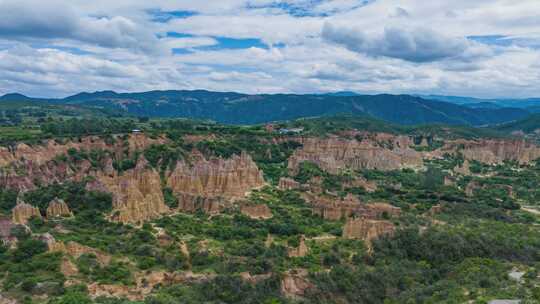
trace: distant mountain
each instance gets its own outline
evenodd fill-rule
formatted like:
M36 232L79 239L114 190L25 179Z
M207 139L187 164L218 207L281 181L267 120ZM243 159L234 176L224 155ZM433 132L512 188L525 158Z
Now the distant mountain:
M33 101L36 99L17 93L10 93L0 97L0 101Z
M540 98L514 99L509 98L493 99L484 99L468 97L451 96L433 95L419 95L419 97L427 99L436 100L462 105L477 107L477 105L486 105L490 104L494 106L503 107L508 107L526 109L532 112L537 112L540 107Z
M517 132L522 132L526 134L540 133L540 114L533 114L526 118L521 120L505 123L499 125L492 128L498 131L509 133L519 131Z
M492 102L479 102L477 103L472 103L464 104L462 105L469 108L482 109L500 109L505 107Z
M349 91L338 91L340 92L335 92L323 94L323 95L330 96L342 96L340 97L346 96L350 97L351 96L358 96L362 95L355 92Z
M47 100L55 104L69 104L123 112L130 115L156 117L183 117L199 119L210 119L221 123L236 124L252 124L295 119L305 117L314 117L340 114L367 115L397 124L410 125L433 123L440 123L458 125L477 125L496 124L525 118L530 114L527 110L512 108L472 108L452 103L425 99L408 95L364 95L342 96L326 95L266 94L252 95L230 92L214 92L202 90L188 91L153 91L137 93L118 93L111 91L105 91L90 93L81 93L62 99Z

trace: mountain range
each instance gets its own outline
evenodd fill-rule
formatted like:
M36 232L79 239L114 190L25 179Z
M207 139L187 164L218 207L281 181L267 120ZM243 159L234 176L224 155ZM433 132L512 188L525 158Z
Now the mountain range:
M292 94L259 94L253 95L230 92L215 92L203 90L170 90L166 91L152 91L136 93L118 93L113 91L85 92L64 98L53 99L28 97L17 93L0 96L0 101L22 101L36 105L43 104L65 105L108 110L135 116L160 117L182 117L198 119L207 119L226 124L254 124L294 119L304 117L314 117L339 114L367 115L397 124L408 125L435 123L478 126L502 123L527 118L540 103L540 99L528 99L522 104L514 100L501 100L493 101L464 97L396 95L383 94L377 95L362 95L351 92L340 92L322 95L308 94L304 95Z

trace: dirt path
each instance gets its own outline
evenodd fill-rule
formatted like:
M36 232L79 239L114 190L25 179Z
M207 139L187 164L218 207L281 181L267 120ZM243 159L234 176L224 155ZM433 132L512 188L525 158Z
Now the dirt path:
M522 210L536 215L540 215L540 210L536 209L535 209L531 207L530 207L525 206L520 209Z

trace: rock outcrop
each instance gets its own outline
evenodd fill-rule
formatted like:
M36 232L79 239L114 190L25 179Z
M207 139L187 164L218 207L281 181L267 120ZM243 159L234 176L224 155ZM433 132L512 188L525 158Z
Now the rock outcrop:
M208 214L218 214L222 209L231 205L229 201L221 197L207 197L185 193L177 193L176 196L179 202L178 210L184 212L192 213L200 210Z
M62 217L68 217L73 216L73 214L70 210L66 202L60 199L56 198L54 200L50 202L46 210L47 218Z
M444 176L444 178L443 182L444 186L455 186L456 184L456 179L454 177L450 176Z
M0 168L0 187L3 187L20 191L22 192L35 189L37 184L46 185L57 182L59 183L64 181L74 174L73 170L65 163L58 163L51 161L43 164L39 164L30 160L24 160L20 161L17 161L4 168Z
M177 197L180 205L179 210L190 212L199 209L212 212L219 212L221 202L233 201L242 198L252 189L262 187L265 183L262 173L247 153L243 153L240 155L235 155L229 159L215 158L207 160L199 156L191 165L184 161L179 162L167 178L167 184L172 190Z
M368 192L372 192L376 191L378 187L376 183L375 182L371 182L362 177L356 177L352 179L343 183L342 188L342 189L353 188L362 188L366 191Z
M465 159L461 166L456 166L453 170L453 172L458 174L465 175L471 175L470 166L469 160Z
M22 225L26 224L31 217L33 217L42 218L42 217L38 208L24 202L20 200L18 200L17 204L12 210L12 221L17 224L22 224Z
M12 220L6 217L1 217L0 215L0 242L4 244L8 244L12 243L15 239L14 238L11 234L12 229L16 226L15 225Z
M188 284L206 282L216 277L215 275L205 274L195 274L189 271L185 272L174 272L170 273L162 271L143 271L134 274L136 284L128 286L124 285L100 284L96 282L88 285L88 292L91 298L103 297L126 298L131 301L143 301L147 295L151 294L155 287L160 286L168 286L174 284Z
M72 277L78 275L79 272L77 266L68 258L64 257L61 262L60 268L60 272L67 278Z
M159 227L155 227L153 228L158 230L158 231L155 235L158 242L160 246L165 247L167 247L174 243L174 238L169 235L163 228Z
M336 197L325 195L326 196L320 195L319 196L309 193L304 193L302 197L311 204L313 205L313 214L318 215L328 220L338 220L351 217L353 216L370 219L378 219L384 217L398 217L401 213L401 209L386 203L362 203L356 196L349 194L343 198Z
M82 245L76 242L71 241L66 243L60 241L56 241L53 236L49 234L46 234L41 237L43 241L47 244L49 252L61 252L74 258L77 259L84 254L91 254L95 256L97 261L103 266L108 265L111 261L112 257L108 254L94 248Z
M157 218L171 211L165 204L161 184L161 180L158 172L154 169L149 167L145 158L140 157L135 168L126 172L118 178L119 180L116 186L116 191L110 191L114 194L113 207L113 220L127 223L140 222Z
M268 234L266 239L265 242L265 246L266 248L270 248L274 242L274 237L270 234Z
M240 211L241 209L241 213L253 219L269 219L273 217L272 213L270 209L267 205L261 204L257 205L245 205L241 206Z
M349 219L346 223L343 229L343 237L349 239L360 239L369 242L373 240L378 238L383 235L393 234L395 230L395 226L389 221L381 220L374 220L358 218L359 219Z
M187 243L183 241L181 241L179 245L180 249L180 251L187 260L189 261L191 260L191 256Z
M359 141L355 140L349 140L333 137L325 139L309 138L303 141L303 147L295 151L288 161L288 167L291 172L295 173L301 163L307 161L315 163L321 168L333 174L337 174L344 169L367 169L390 170L405 168L417 168L423 165L421 154L407 147L403 148L395 146L391 149L380 146L375 142L368 140Z
M478 189L482 187L481 186L478 182L474 181L470 181L465 188L465 192L466 196L470 197L474 196L474 192Z
M157 218L171 211L165 204L161 184L161 179L159 173L154 169L149 166L147 160L141 156L138 160L135 168L126 171L119 176L114 170L105 168L103 172L97 176L95 181L91 185L87 185L87 189L105 189L113 195L113 213L111 217L112 220L126 223L138 223Z
M22 143L12 147L0 147L0 186L21 191L31 190L35 188L36 184L46 185L54 183L61 183L67 180L74 180L79 181L91 174L92 164L85 160L74 165L55 159L61 155L65 155L70 149L90 151L95 150L106 151L118 160L122 160L128 155L133 155L134 151L145 149L148 145L166 142L160 138L154 139L147 137L143 134L132 134L124 138L117 135L112 142L108 142L101 138L94 136L84 137L77 141L68 141L64 143L59 143L53 140L49 140L32 146Z
M278 188L282 190L290 190L299 189L301 186L301 184L293 179L284 177L283 177L279 179Z
M303 269L295 269L289 271L283 275L281 282L281 292L285 297L296 300L302 299L304 297L307 290L314 288L314 284L307 280L308 274L307 270Z
M309 252L309 248L305 243L305 237L303 234L300 238L299 244L298 247L294 248L289 248L288 252L288 256L291 257L302 257L306 256Z
M243 198L247 192L254 188L261 187L265 183L261 172L251 158L247 153L243 153L239 156L235 155L229 159L215 158L210 160L200 159L190 166L184 162L179 162L174 170L168 178L168 184L175 193L185 193L209 197L221 196L227 198Z
M458 152L462 153L465 159L470 160L475 160L487 164L499 164L505 161L515 161L521 164L528 164L540 157L540 147L532 143L522 140L481 140L477 141L467 140L456 140L445 144L444 148L441 148L441 152L447 152L454 153Z
M266 280L272 277L272 273L263 274L253 275L251 273L247 272L242 272L241 271L240 276L242 279L244 281L253 285L265 280Z
M443 210L443 205L439 204L433 206L428 210L427 214L431 216L435 216L437 214L441 213Z

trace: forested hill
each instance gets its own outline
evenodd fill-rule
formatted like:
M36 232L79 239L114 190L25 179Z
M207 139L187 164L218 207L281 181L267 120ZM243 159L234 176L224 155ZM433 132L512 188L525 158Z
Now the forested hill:
M429 100L408 95L363 95L353 96L349 94L325 95L266 94L250 95L231 92L213 92L201 90L193 91L153 91L137 93L118 93L111 91L88 93L81 93L62 99L34 99L18 94L10 94L0 97L0 101L32 101L56 104L68 104L112 110L119 110L132 115L154 117L182 117L213 120L221 123L236 124L251 124L337 114L367 114L376 118L399 124L410 125L432 123L471 125L475 126L500 123L521 119L529 115L528 110L512 108L471 108L447 102Z

